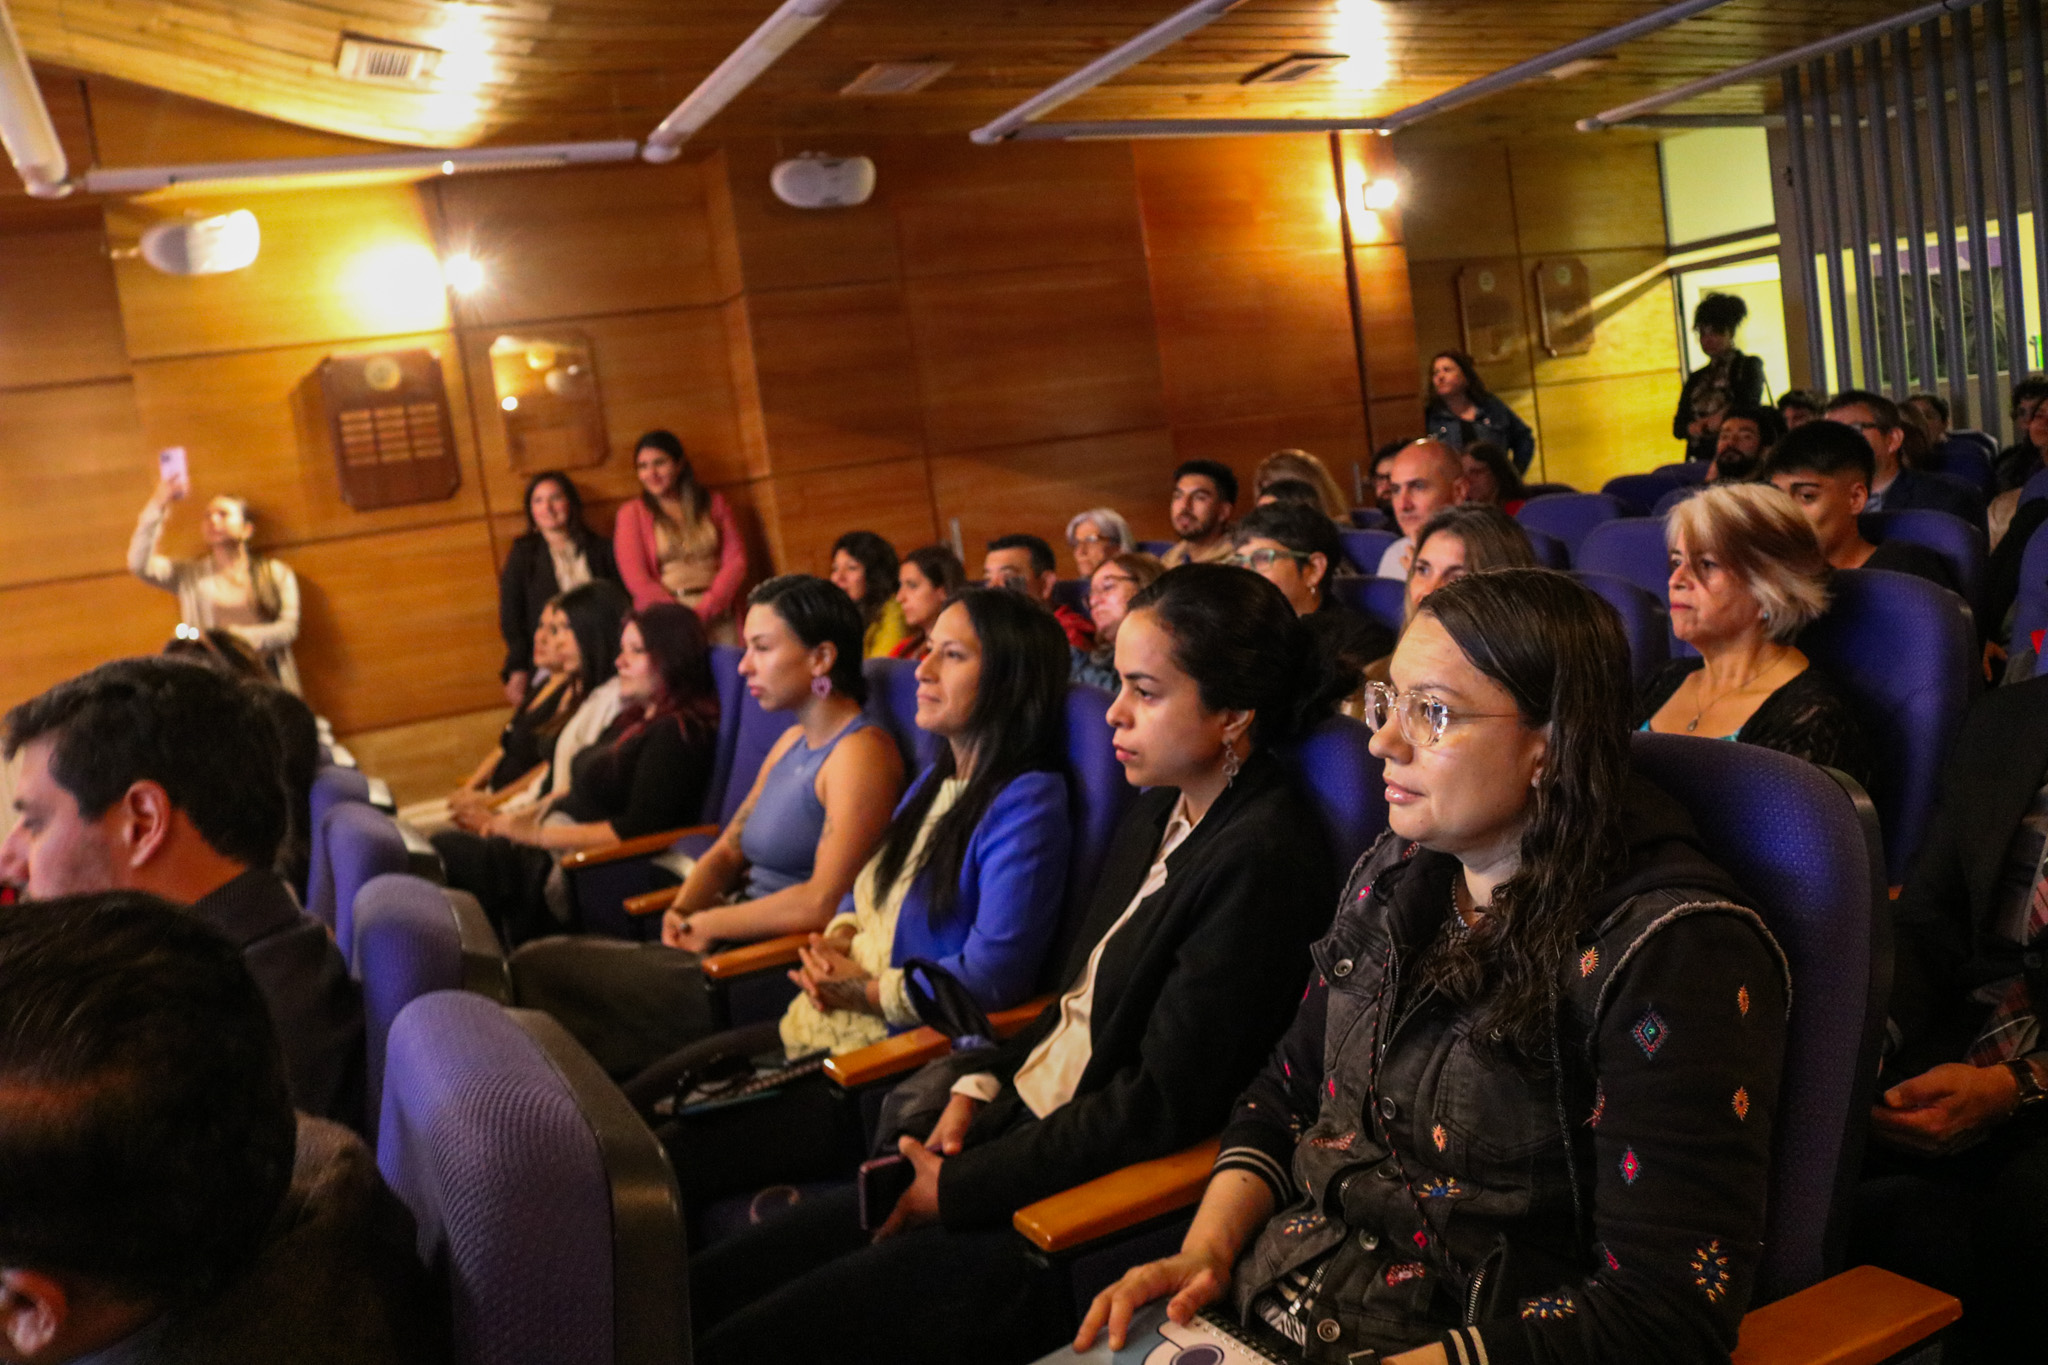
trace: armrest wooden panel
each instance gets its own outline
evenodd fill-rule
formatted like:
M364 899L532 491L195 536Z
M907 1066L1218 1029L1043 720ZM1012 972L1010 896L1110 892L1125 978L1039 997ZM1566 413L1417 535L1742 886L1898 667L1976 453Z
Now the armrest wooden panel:
M768 939L704 957L700 961L700 969L707 980L720 981L781 966L792 965L798 961L798 950L809 942L810 935L801 933ZM672 900L673 891L665 893Z
M1742 1322L1733 1365L1876 1365L1960 1319L1962 1306L1953 1297L1877 1267L1865 1266L1848 1270L1806 1290L1749 1312Z
M717 835L718 828L709 824L658 832L567 855L561 862L565 870L572 872L582 868L662 853L679 839L694 835Z
M869 1046L829 1058L825 1065L825 1073L843 1088L852 1088L899 1075L947 1054L951 1043L935 1029L922 1026L891 1037ZM1041 997L989 1016L998 1039L1010 1037L1034 1020L1050 1002L1052 997Z
M1044 1252L1062 1252L1199 1201L1221 1145L1215 1137L1173 1155L1128 1166L1020 1209L1013 1216L1013 1227Z
M626 914L635 917L663 913L675 901L676 887L669 887L626 898L621 904Z

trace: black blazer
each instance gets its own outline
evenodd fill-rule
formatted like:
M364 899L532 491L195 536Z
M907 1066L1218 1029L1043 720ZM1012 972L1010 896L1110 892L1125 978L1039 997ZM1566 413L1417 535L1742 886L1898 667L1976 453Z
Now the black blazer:
M1330 923L1340 875L1317 815L1276 759L1257 753L1168 861L1168 880L1110 940L1098 969L1090 1024L1092 1053L1073 1100L1040 1121L1007 1082L1059 1020L1058 1001L998 1049L961 1058L956 1073L992 1072L1005 1082L1002 1094L978 1114L963 1151L945 1161L940 1178L940 1211L946 1225L957 1230L1002 1224L1021 1206L1136 1161L1167 1155L1219 1130L1238 1095L1291 1018L1311 965L1307 947ZM1077 983L1093 950L1142 885L1179 795L1173 788L1141 794L1121 824L1068 962L1064 991Z
M532 638L545 605L560 591L552 559L543 536L530 530L513 542L501 574L499 588L500 628L507 650L501 680L516 672L532 672ZM580 542L594 580L621 582L610 539L587 531Z
M1988 925L2007 847L2024 813L2048 775L2048 677L2021 682L1986 693L1972 708L1948 762L1936 811L1895 908L1897 951L1891 1015L1904 1044L1894 1064L1904 1074L1916 1074L1939 1062L1960 1060L1985 1019L1987 1007L1968 998L1979 985L2009 977L2023 968L2018 948L1995 937Z

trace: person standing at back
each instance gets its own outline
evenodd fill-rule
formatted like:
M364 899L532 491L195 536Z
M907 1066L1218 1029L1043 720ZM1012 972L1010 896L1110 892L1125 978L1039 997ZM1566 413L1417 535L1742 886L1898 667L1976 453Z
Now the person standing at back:
M697 612L711 643L735 643L737 630L732 616L747 575L746 549L738 521L723 496L706 488L696 477L679 439L668 430L648 431L636 444L635 470L642 489L641 497L620 505L614 525L614 549L620 575L638 610L662 602L677 602Z
M584 523L581 496L567 474L545 470L530 479L524 499L529 529L512 543L499 579L499 627L507 649L501 674L507 700L517 708L534 680L533 640L546 606L560 595L593 580L620 581L610 541L590 531Z
M1213 563L1227 559L1233 552L1231 520L1239 489L1235 473L1218 461L1188 460L1176 469L1170 509L1171 522L1178 540L1161 558L1168 569L1190 562Z
M1738 296L1708 292L1694 309L1693 326L1701 349L1708 357L1708 363L1687 375L1672 424L1673 437L1687 442L1686 459L1707 460L1714 456L1721 417L1733 408L1756 408L1763 400L1765 377L1762 359L1742 353L1735 345L1736 333L1748 314L1748 305Z
M1489 442L1509 452L1517 474L1526 472L1534 458L1534 436L1527 424L1484 385L1469 354L1449 349L1432 358L1429 379L1431 396L1423 414L1428 438L1459 454L1476 442Z
M189 480L182 475L160 481L139 519L128 550L128 570L143 581L176 595L182 624L201 630L226 628L257 650L274 679L293 693L302 691L292 647L300 630L300 593L295 573L281 561L252 550L256 522L245 499L222 495L209 502L202 527L208 554L195 559L173 561L157 550L172 504L190 494Z

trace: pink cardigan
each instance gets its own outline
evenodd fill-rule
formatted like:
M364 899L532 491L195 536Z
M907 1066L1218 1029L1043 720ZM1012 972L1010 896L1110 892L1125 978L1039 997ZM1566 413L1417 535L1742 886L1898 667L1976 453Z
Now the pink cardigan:
M661 583L654 522L644 502L637 497L619 506L613 532L613 546L621 576L632 597L636 609L675 600ZM720 560L717 572L696 610L706 623L717 620L731 612L747 574L746 550L740 527L727 501L717 492L710 493L709 514L720 535Z

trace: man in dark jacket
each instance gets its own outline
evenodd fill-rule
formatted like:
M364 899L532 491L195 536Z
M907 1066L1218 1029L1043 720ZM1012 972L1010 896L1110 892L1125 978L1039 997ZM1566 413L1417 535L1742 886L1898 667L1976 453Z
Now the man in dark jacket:
M1871 447L1876 473L1869 491L1867 511L1889 511L1929 508L1949 512L1982 529L1986 523L1983 499L1963 483L1903 467L1900 452L1905 440L1904 421L1896 404L1882 395L1850 389L1831 397L1825 417L1859 430Z
M20 820L0 850L0 881L23 887L31 899L118 889L148 891L179 904L236 944L263 990L284 1049L293 1100L298 1109L363 1128L364 1044L361 997L325 927L304 911L272 867L288 825L280 738L256 688L201 664L166 658L136 658L106 664L14 708L5 719L4 753L22 760L14 801Z
M2048 1046L2038 1010L2048 1002L2048 875L2048 679L2036 679L1991 691L1972 710L1950 758L1939 805L1896 908L1897 943L1886 1088L1872 1114L1874 1142L1859 1208L1856 1255L1954 1292L1965 1300L1964 1328L1982 1343L1988 1359L2025 1359L2048 1337L2048 1313L2038 1292L2048 1273Z

